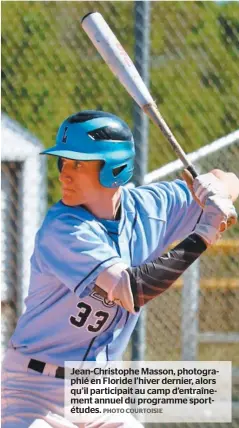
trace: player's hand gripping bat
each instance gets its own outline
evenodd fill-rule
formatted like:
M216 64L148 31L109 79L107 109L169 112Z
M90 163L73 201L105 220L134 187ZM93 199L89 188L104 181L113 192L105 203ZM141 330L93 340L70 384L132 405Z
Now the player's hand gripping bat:
M114 34L100 13L96 12L86 14L82 19L82 26L94 45L113 73L120 81L127 91L136 102L160 129L183 164L193 177L194 178L198 175L196 170L192 163L188 160L187 156L178 142L160 113L150 93L138 72L132 61ZM236 223L236 218L230 218L228 221L228 225Z

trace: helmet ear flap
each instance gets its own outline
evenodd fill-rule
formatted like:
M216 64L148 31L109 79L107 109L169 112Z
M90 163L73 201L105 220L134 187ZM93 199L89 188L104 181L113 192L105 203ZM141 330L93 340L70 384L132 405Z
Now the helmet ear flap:
M116 177L127 167L127 164L125 164L119 167L114 168L112 172L113 172L113 176Z
M61 157L58 157L57 161L57 165L59 172L61 172L63 164L62 159Z
M100 183L105 187L112 188L120 186L125 184L129 181L133 174L134 164L134 159L133 157L119 164L118 162L116 165L114 160L106 162L100 172Z

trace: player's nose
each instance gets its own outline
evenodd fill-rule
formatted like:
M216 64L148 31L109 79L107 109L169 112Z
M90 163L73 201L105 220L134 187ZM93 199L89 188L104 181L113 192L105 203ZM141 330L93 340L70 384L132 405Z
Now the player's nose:
M62 167L61 171L59 175L59 181L62 183L68 183L72 182L72 178L69 172L66 168Z

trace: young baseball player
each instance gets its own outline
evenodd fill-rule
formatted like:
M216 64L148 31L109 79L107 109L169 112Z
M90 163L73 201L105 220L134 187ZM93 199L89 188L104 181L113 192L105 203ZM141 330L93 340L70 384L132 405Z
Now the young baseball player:
M185 181L162 182L131 189L122 186L129 181L132 175L135 151L131 131L125 123L114 115L99 111L83 111L67 118L60 127L57 135L56 146L43 152L57 157L63 198L49 210L41 227L36 236L34 253L31 259L31 277L25 312L19 320L3 363L2 428L51 427L81 427L94 428L141 427L130 415L127 423L119 424L110 417L93 418L90 424L74 424L64 419L64 362L68 360L87 361L120 360L140 314L140 308L169 287L206 248L218 240L221 223L225 225L229 216L236 215L233 202L238 196L238 180L236 176L218 171L200 176L192 183L191 190L203 209L195 202ZM161 255L176 240L184 240L167 254Z

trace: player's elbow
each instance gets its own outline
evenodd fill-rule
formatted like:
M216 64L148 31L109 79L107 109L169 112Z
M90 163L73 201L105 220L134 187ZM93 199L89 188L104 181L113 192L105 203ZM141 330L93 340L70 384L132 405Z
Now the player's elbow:
M134 298L132 292L129 275L127 271L127 265L123 263L118 263L106 269L100 273L96 281L97 287L101 289L103 293L107 293L107 298L112 301L119 305L129 312L134 314L138 311L135 307L134 302Z

